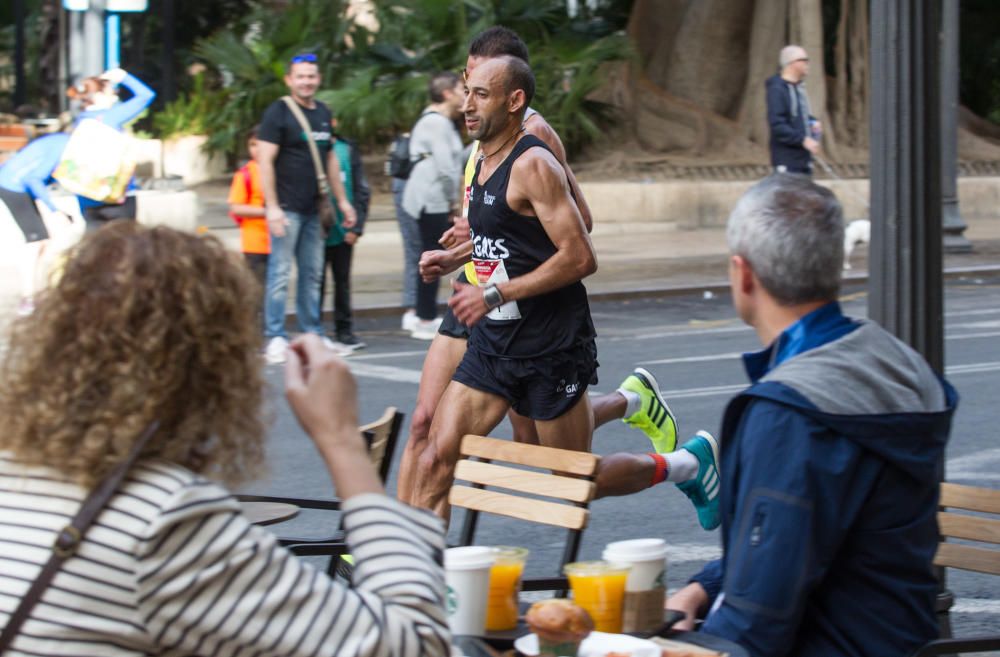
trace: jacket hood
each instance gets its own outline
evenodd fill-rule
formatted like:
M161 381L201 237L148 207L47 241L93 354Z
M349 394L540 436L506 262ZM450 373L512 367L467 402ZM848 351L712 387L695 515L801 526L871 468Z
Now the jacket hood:
M957 403L957 393L947 382L937 376L923 358L911 348L873 322L863 321L860 327L840 338L796 356L778 366L744 394L773 400L796 408L916 477L934 479L949 434L951 418Z

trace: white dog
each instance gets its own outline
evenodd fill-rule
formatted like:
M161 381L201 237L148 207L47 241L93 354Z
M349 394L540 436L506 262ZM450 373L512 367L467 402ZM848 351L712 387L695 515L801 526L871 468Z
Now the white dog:
M846 270L852 269L849 260L850 256L856 244L861 243L870 244L870 236L871 224L870 220L864 219L860 219L851 222L845 227L844 248L844 263L843 268Z

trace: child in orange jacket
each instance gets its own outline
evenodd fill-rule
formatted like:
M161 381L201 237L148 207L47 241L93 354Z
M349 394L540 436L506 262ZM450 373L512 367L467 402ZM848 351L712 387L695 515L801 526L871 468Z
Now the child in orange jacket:
M266 282L268 255L270 251L270 240L265 215L263 191L260 184L259 169L256 159L257 151L257 127L255 126L248 135L247 147L251 159L235 173L232 181L228 199L230 215L241 228L241 249L248 265L253 272L263 288Z

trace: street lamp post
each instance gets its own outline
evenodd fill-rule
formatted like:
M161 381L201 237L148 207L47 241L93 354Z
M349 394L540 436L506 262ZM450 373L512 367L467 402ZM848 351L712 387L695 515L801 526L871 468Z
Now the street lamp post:
M963 235L967 227L961 217L957 190L957 145L959 82L959 2L955 0L942 2L942 48L941 59L942 145L942 178L944 250L951 253L966 253L972 251L972 245Z
M881 0L871 3L871 188L872 230L869 285L869 316L921 353L937 373L944 374L943 307L941 59L942 4L958 4L949 0ZM937 569L940 587L936 609L943 637L950 634L948 615L952 600L942 567ZM943 461L938 467L938 480L943 479Z

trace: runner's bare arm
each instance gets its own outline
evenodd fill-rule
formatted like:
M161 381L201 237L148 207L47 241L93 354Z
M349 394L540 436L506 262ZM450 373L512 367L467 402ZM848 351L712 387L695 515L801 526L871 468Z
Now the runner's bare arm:
M538 216L544 230L556 248L556 253L533 271L497 285L504 300L509 301L536 296L568 285L584 278L597 270L596 254L577 207L571 198L564 170L551 153L542 149L530 149L514 163L506 198L511 209L521 214ZM488 312L481 290L475 286L453 283L456 293L448 302L458 320L467 326L472 326Z
M259 139L257 158L259 169L260 182L265 204L266 215L270 232L277 237L285 236L286 217L278 202L276 182L275 161L281 146Z
M541 139L552 151L556 158L562 165L566 174L569 185L585 225L588 233L592 231L593 226L591 212L572 170L568 164L565 148L560 138L556 132L540 114L533 114L524 124L525 132Z
M470 259L472 253L473 243L471 240L447 250L424 251L418 264L420 274L423 280L428 283L436 281L442 276L457 269Z

